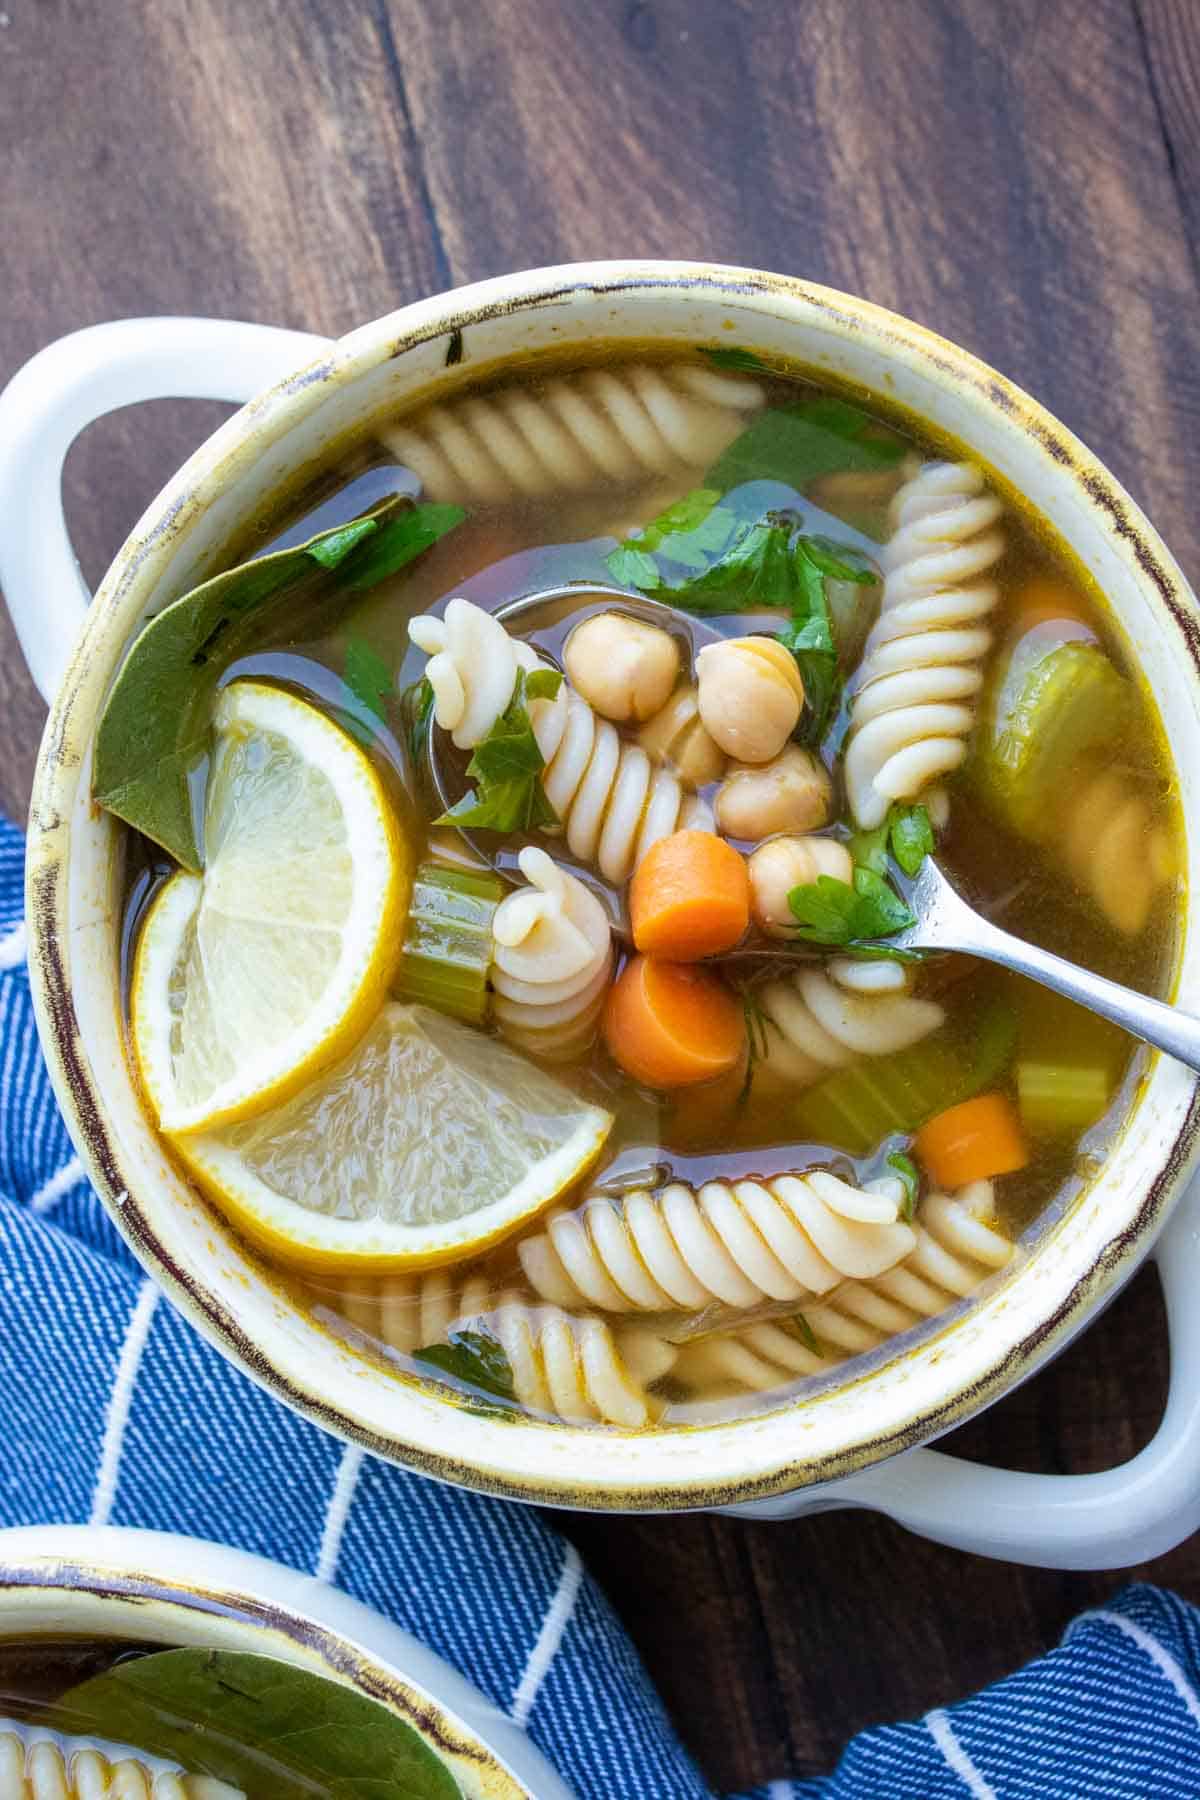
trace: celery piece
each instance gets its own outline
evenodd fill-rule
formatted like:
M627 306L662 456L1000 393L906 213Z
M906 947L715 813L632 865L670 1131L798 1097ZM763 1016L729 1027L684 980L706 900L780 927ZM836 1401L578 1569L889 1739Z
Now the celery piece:
M1113 1091L1110 1072L1104 1065L1074 1065L1021 1059L1017 1065L1016 1076L1019 1107L1023 1122L1031 1134L1043 1136L1075 1136L1095 1123L1109 1107Z
M505 890L502 880L490 873L455 869L434 863L424 863L416 871L403 950L395 983L397 995L474 1024L483 1022L488 1002L487 980L493 952L492 919Z
M1045 840L1057 829L1063 800L1083 756L1122 743L1132 710L1132 690L1097 643L1069 639L1046 651L1026 638L1019 641L999 668L986 705L977 740L974 769L979 788L1011 828L1030 839Z
M859 1061L835 1071L799 1096L791 1116L798 1134L809 1141L827 1143L855 1155L865 1155L891 1134L910 1134L939 1112L995 1085L1009 1067L1016 1043L1017 1023L1014 1008L1001 994L982 1005L969 1037L960 1027L950 1026L895 1055Z

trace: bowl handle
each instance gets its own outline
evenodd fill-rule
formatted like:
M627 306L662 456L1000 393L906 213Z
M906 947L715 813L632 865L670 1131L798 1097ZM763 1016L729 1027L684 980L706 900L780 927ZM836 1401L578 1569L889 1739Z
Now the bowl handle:
M144 400L171 397L245 402L325 351L329 341L310 334L237 321L193 318L152 318L117 321L86 328L51 343L17 371L0 397L0 581L26 662L44 699L52 699L90 599L66 528L61 491L62 464L73 441L87 425L109 411Z
M919 1535L974 1553L1048 1569L1123 1569L1166 1552L1200 1528L1200 1225L1200 1177L1194 1177L1159 1238L1155 1253L1165 1298L1170 1342L1170 1386L1158 1433L1139 1454L1112 1470L1075 1476L1044 1475L985 1467L930 1449L916 1449L854 1476L807 1491L723 1510L754 1518L782 1519L845 1506L880 1511Z

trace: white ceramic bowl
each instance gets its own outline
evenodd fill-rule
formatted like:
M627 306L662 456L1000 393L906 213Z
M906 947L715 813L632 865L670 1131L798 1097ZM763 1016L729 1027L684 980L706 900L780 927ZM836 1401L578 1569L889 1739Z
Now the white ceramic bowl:
M43 1526L0 1531L0 1641L63 1637L133 1640L177 1648L204 1647L272 1656L358 1690L419 1730L455 1775L466 1800L571 1800L571 1792L525 1735L451 1667L398 1627L327 1584L242 1551L165 1533L110 1527Z
M839 1504L878 1505L918 1530L983 1551L1068 1566L1122 1563L1163 1548L1200 1523L1200 1326L1175 1299L1200 1272L1195 1224L1178 1211L1164 1254L1174 1347L1172 1400L1155 1443L1125 1469L1074 1481L987 1471L918 1447L1011 1388L1064 1345L1141 1262L1182 1193L1196 1154L1197 1082L1178 1064L1156 1059L1092 1188L1038 1229L1013 1274L984 1298L803 1404L687 1431L622 1434L477 1418L389 1377L329 1338L260 1278L254 1262L169 1163L139 1103L124 1051L117 989L119 904L115 822L89 803L91 744L98 708L143 618L215 569L225 541L297 471L364 421L533 351L602 339L756 346L881 395L968 446L999 479L1030 496L1104 588L1162 715L1174 749L1186 820L1187 879L1194 889L1200 861L1200 719L1197 709L1200 612L1168 552L1128 496L1084 447L1027 396L961 350L878 307L789 278L703 265L604 263L515 275L413 305L333 343L255 326L188 320L132 321L75 334L33 359L0 399L0 575L34 674L52 704L32 806L28 890L29 957L40 1027L55 1086L83 1160L120 1229L181 1311L257 1380L330 1430L421 1471L495 1493L582 1507L640 1510L727 1506L776 1516ZM121 550L89 609L63 526L58 481L66 446L87 421L114 406L166 394L250 400L166 485ZM1179 919L1174 996L1195 1010L1200 1002L1200 933L1190 904Z

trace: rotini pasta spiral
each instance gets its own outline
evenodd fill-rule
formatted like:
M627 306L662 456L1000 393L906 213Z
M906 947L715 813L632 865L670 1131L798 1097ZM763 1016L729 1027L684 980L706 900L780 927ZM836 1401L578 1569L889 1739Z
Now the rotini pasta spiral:
M492 922L494 944L490 980L494 993L492 1013L504 1036L522 1049L545 1060L565 1060L582 1054L591 1043L612 971L611 926L600 902L577 877L559 867L545 851L529 846L520 852L518 865L530 886L511 892L498 906Z
M755 1065L755 1080L791 1088L807 1086L834 1068L844 1066L860 1056L889 1055L909 1047L945 1023L944 1009L936 1002L898 990L851 991L832 980L823 970L812 968L762 984L754 993L763 1024L763 1054Z
M903 1186L891 1177L857 1189L824 1169L762 1180L711 1181L697 1190L677 1182L655 1191L635 1190L617 1199L595 1194L573 1211L559 1209L548 1215L544 1231L523 1240L517 1248L525 1278L539 1296L566 1307L592 1306L606 1312L702 1310L713 1303L742 1308L825 1293L849 1276L866 1278L878 1275L909 1254L917 1241L912 1230L898 1219Z
M491 502L585 491L602 483L632 486L650 477L705 470L722 453L765 401L761 385L747 378L681 363L656 366L634 363L617 370L594 370L546 379L536 397L527 386L502 387L484 395L438 404L380 431L380 439L399 461L419 475L425 494L434 501Z
M644 1327L611 1328L603 1319L575 1316L552 1304L530 1303L511 1291L497 1292L482 1273L459 1281L452 1270L441 1269L410 1277L395 1277L369 1285L358 1282L337 1294L335 1309L370 1338L406 1355L446 1340L453 1329L471 1325L482 1328L502 1346L512 1371L515 1399L525 1408L574 1423L601 1422L632 1429L649 1423L655 1411L647 1390L671 1369L677 1348ZM329 1294L315 1289L315 1297L329 1301Z
M1114 928L1131 937L1143 931L1156 895L1175 875L1169 837L1161 823L1156 821L1149 802L1125 774L1114 769L1092 770L1070 795L1055 842L1066 869L1078 885L1096 903Z
M641 745L623 740L610 722L601 718L565 681L553 701L533 701L530 717L546 766L542 778L544 791L565 829L568 847L581 861L597 866L607 880L619 885L654 842L679 828L714 829L708 808L669 768L655 765ZM462 597L451 599L442 620L424 614L408 624L411 640L431 655L426 672L433 688L436 721L461 749L472 748L483 739L510 701L518 670L539 667L533 648L511 637L499 621Z
M901 1262L871 1279L846 1282L823 1299L803 1306L808 1343L783 1321L763 1321L682 1344L671 1381L706 1399L736 1391L767 1391L801 1375L825 1372L847 1358L872 1349L971 1294L1012 1259L1013 1245L992 1221L995 1194L991 1181L980 1181L952 1196L935 1192L924 1199L917 1214L915 1249Z
M854 819L865 829L881 824L893 799L915 799L929 783L960 765L974 718L973 700L982 683L981 664L992 640L985 621L999 598L995 582L980 580L1004 553L1004 535L994 528L1002 512L1000 501L984 491L983 475L971 465L928 463L899 492L894 503L895 532L883 551L884 590L880 616L870 635L856 681L844 767L847 793Z
M121 1748L94 1740L64 1736L3 1720L0 1732L0 1800L103 1800L106 1795L115 1800L247 1800L243 1791L213 1777L185 1774L160 1761L131 1756Z

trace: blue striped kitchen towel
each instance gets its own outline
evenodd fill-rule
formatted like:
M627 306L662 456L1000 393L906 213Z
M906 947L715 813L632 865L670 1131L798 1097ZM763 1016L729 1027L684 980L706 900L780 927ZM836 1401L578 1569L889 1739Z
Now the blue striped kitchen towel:
M571 1547L534 1511L437 1486L337 1443L269 1398L206 1345L147 1282L85 1182L51 1092L32 1024L22 915L22 836L0 820L0 1444L0 1523L108 1522L166 1529L238 1545L327 1579L394 1619L443 1655L525 1728L584 1800L706 1800L709 1791L675 1734L623 1630ZM1139 1587L1074 1623L1060 1647L985 1694L914 1722L872 1730L853 1741L833 1776L760 1788L757 1800L938 1800L969 1795L1007 1800L1196 1800L1200 1793L1200 1614L1170 1595Z

